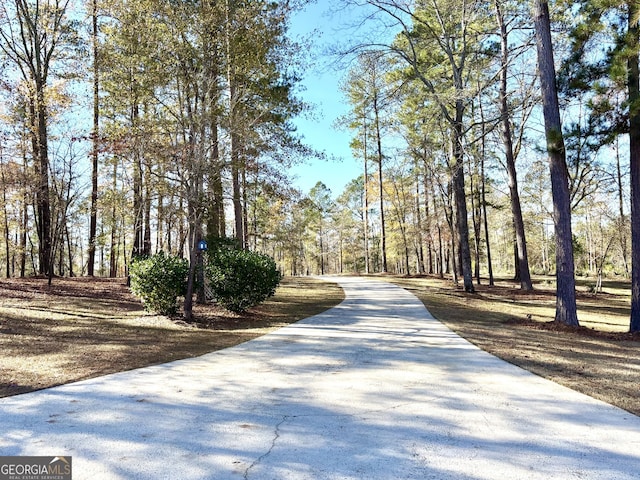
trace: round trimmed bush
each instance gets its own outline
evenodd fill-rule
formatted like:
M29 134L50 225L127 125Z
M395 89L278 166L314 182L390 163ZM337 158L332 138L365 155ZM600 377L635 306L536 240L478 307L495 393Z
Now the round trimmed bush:
M177 311L176 301L179 295L184 295L186 288L186 281L189 270L188 261L182 258L165 255L163 251L158 254L144 258L135 259L130 266L131 289L133 293L141 299L146 310L165 315L174 315Z
M275 261L269 256L256 252L234 248L229 246L221 246L208 251L205 272L206 278L218 304L231 311L238 313L242 312L262 302L274 294L281 279L280 273L277 269Z

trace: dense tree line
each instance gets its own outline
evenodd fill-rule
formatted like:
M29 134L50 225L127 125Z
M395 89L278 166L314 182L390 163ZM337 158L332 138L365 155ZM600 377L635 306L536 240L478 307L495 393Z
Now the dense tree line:
M303 60L300 47L287 34L290 16L299 6L294 3L238 0L214 1L97 0L76 4L63 0L9 0L0 8L1 156L5 263L7 276L93 274L115 276L125 274L132 257L163 251L194 258L196 242L206 236L235 238L244 246L259 244L249 215L263 195L273 199L289 197L279 173L292 163L313 154L300 142L290 121L307 108L296 92Z
M634 140L638 81L637 75L638 23L632 5L580 3L550 5L542 0L530 5L510 1L438 0L415 2L352 0L343 2L353 9L362 9L366 21L384 25L381 37L363 36L337 51L352 62L344 88L352 113L340 123L353 132L353 154L363 161L363 181L348 188L324 219L323 231L335 232L332 238L317 234L314 258L334 258L334 270L350 269L451 275L456 283L461 276L464 289L471 292L482 271L493 284L493 269L513 273L523 289L532 289L531 271L556 275L557 298L556 321L577 326L575 273L597 277L596 290L605 274L632 276L632 294L638 286L633 265L640 257L631 232L640 222L637 218ZM344 216L343 203L360 197L359 218ZM633 293L631 329L638 330L637 295ZM344 250L344 238L359 238L353 247Z
M632 279L631 330L640 330L640 130L637 8L632 4L586 1L529 4L507 0L423 0L415 1L342 0L344 10L363 16L357 28L335 52L349 64L342 91L352 110L339 123L352 133L352 154L362 163L363 175L349 183L343 192L331 192L322 182L304 194L292 187L286 172L292 163L314 155L299 139L291 121L307 109L297 90L304 63L303 48L287 35L291 15L304 5L291 2L228 0L177 1L141 0L92 0L79 5L63 0L7 0L0 9L0 181L2 188L3 265L6 276L43 275L124 275L132 258L161 251L188 258L193 281L198 241L205 237L235 237L241 246L273 255L284 273L385 272L449 275L469 293L485 276L492 285L495 272L512 274L524 289L532 289L531 273L556 274L558 292L557 321L576 325L575 274L624 276Z

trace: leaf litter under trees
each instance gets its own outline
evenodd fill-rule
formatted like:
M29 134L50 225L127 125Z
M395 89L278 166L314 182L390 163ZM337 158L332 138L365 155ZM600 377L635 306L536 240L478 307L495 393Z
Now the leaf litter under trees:
M288 277L282 283L275 296L244 314L234 314L214 305L196 305L193 312L198 324L189 324L179 319L145 313L141 303L130 292L122 279L59 278L49 287L46 278L0 280L0 396L8 396L107 374L200 355L244 342L302 318L316 314L340 302L344 297L341 289L333 284L305 278Z

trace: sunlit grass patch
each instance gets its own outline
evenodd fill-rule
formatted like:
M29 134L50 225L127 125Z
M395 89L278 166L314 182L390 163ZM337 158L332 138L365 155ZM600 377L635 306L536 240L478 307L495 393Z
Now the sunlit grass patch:
M200 305L195 308L197 324L187 324L179 319L146 313L124 284L124 279L54 279L53 286L48 288L46 279L17 279L0 281L0 396L11 395L96 376L199 355L235 345L267 333L285 325L321 312L339 303L344 297L342 289L335 284L304 277L285 277L275 295L264 303L241 315L232 313L213 305Z
M585 285L578 285L578 316L583 327L579 329L565 329L554 324L555 312L555 293L547 282L536 281L534 292L522 292L515 283L500 279L493 288L486 285L477 286L477 294L468 294L450 281L432 277L409 278L401 277L385 278L407 288L419 297L431 313L451 329L488 352L554 381L640 415L638 376L640 369L640 336L627 334L629 327L629 287L620 282L605 285L604 293L591 294Z

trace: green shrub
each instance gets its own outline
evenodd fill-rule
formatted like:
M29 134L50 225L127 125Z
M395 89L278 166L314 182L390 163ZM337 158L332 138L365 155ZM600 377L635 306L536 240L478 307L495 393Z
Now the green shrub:
M234 312L242 312L262 302L274 294L281 279L280 274L273 259L266 255L225 245L220 245L215 248L210 249L207 253L208 260L205 267L206 278L218 304L227 309Z
M165 315L171 315L176 313L177 309L176 301L178 296L184 294L189 269L187 260L177 257L165 255L162 251L157 254L149 257L136 259L132 263L130 268L131 286L132 292L142 300L146 310Z

